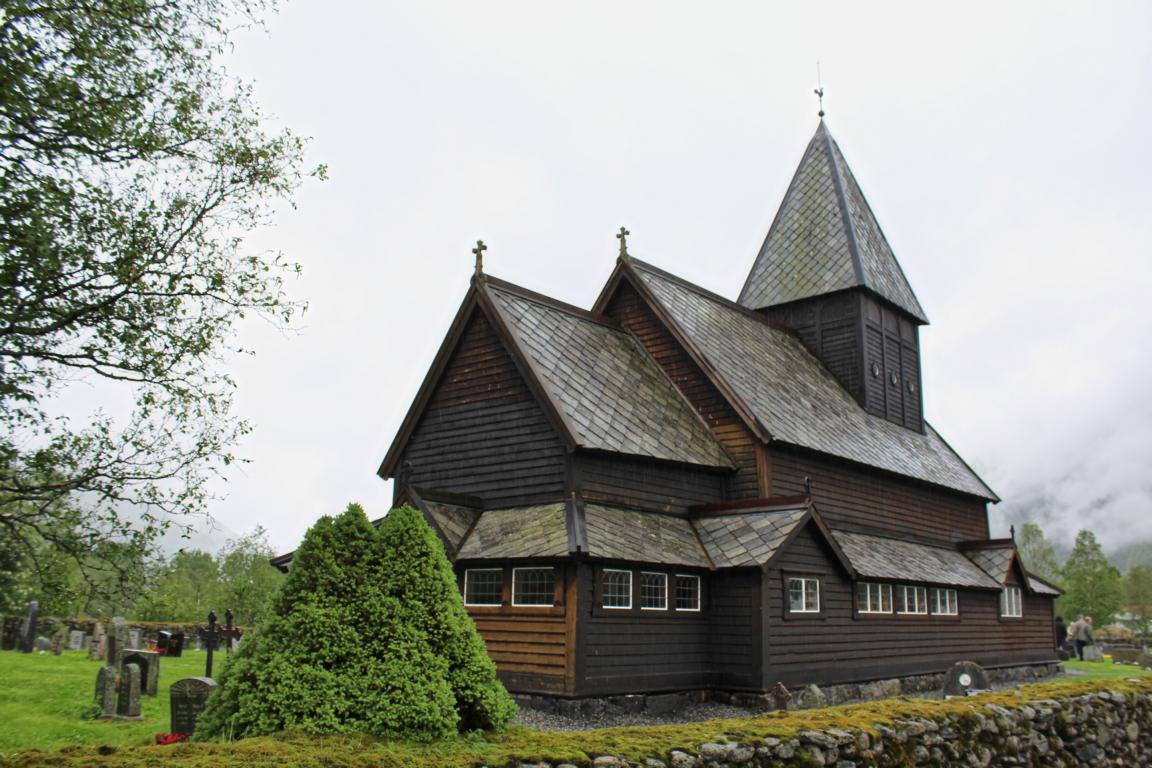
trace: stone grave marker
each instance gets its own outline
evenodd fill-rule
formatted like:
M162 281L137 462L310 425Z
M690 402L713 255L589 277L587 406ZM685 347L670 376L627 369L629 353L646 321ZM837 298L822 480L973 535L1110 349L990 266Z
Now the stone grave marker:
M121 655L120 667L122 676L125 668L130 665L135 665L139 668L141 692L153 697L157 695L160 664L160 656L158 652L139 649L126 649Z
M37 636L34 642L34 650L40 652L46 652L52 647L52 642L50 638L42 636Z
M39 608L37 601L32 601L27 604L25 617L22 621L17 646L20 651L26 653L30 653L34 650L34 646L36 639L36 633Z
M106 632L103 622L96 622L93 631L89 648L89 659L102 660L106 659L105 640Z
M208 698L216 689L217 685L215 681L206 677L191 677L174 682L170 689L171 719L171 732L185 734L190 736L194 733L197 720L205 708Z
M51 650L53 654L58 656L62 654L64 647L64 630L61 628L54 632L51 639Z
M116 671L110 667L102 667L98 672L95 691L95 701L101 708L101 718L112 718L116 716L117 710Z
M79 630L72 630L69 634L68 650L73 651L83 650L85 647L86 634Z
M116 713L117 719L124 719L137 720L141 719L140 709L141 677L140 667L136 664L127 664L122 666Z
M185 636L183 632L178 632L172 634L169 640L168 650L166 655L177 658L181 657L185 641Z
M112 626L106 637L105 649L106 653L105 657L106 665L115 667L119 666L120 653L127 648L127 621L122 617L113 617Z
M128 640L126 648L138 649L143 647L142 644L142 632L138 629L130 629L128 633Z
M1143 654L1143 651L1133 646L1116 646L1111 649L1112 658L1114 663L1137 664Z
M989 686L988 678L982 667L971 661L962 661L953 665L946 674L942 693L946 697L969 695L971 691L987 690Z
M1103 650L1099 645L1093 644L1085 646L1083 650L1083 661L1098 662L1103 661Z

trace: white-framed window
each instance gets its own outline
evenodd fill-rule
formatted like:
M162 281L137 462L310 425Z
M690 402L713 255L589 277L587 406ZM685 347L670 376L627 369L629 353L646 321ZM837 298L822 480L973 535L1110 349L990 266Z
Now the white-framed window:
M701 611L701 577L696 575L682 574L675 574L675 611Z
M464 575L464 602L466 606L501 606L503 597L503 586L504 572L502 568L494 569L466 569Z
M1014 586L1006 586L1001 593L1000 610L1001 617L1009 617L1016 618L1023 617L1022 606L1021 588Z
M924 615L928 614L927 589L923 587L906 585L900 585L897 592L896 610L897 614L913 615Z
M931 610L933 614L945 616L958 616L958 597L957 590L945 588L933 588L931 591Z
M513 568L512 601L513 606L553 606L555 599L555 576L553 567Z
M789 577L788 582L788 604L790 613L819 613L820 609L820 579L807 577Z
M668 577L665 573L641 571L640 575L639 592L641 610L667 610L668 604Z
M602 607L608 609L632 609L632 572L627 570L611 569L605 568L601 572Z
M893 608L892 595L892 588L890 584L859 582L857 586L857 608L859 613L885 614L892 613Z

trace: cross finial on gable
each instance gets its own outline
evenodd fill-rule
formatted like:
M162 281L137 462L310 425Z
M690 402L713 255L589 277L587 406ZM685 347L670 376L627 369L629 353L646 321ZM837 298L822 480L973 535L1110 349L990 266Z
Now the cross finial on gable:
M626 239L631 232L621 225L619 232L616 236L620 242L619 251L619 255L621 259L626 260L629 258Z
M471 251L475 256L475 275L479 277L483 275L483 252L488 249L481 239L476 241L476 247Z

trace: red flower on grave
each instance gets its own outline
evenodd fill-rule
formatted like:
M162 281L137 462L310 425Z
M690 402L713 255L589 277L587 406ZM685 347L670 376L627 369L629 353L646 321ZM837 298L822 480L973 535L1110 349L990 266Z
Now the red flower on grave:
M184 742L188 742L189 738L188 734L178 733L157 733L155 736L155 743L159 745L166 745Z

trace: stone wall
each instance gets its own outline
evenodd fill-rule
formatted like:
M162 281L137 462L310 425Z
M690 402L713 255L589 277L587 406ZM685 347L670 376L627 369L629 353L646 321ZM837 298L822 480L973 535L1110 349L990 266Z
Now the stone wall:
M601 768L741 768L755 766L819 768L895 768L899 766L968 766L983 768L1006 766L1039 766L1062 768L1085 766L1152 766L1152 684L1128 692L1104 691L1058 699L1022 700L1010 707L964 699L964 705L935 715L902 719L895 714L889 725L876 725L870 731L859 729L800 730L793 738L729 738L672 749L666 754L632 762L611 755L593 756L592 765ZM520 768L567 768L568 763L523 763ZM914 711L914 702L907 702L909 711Z

